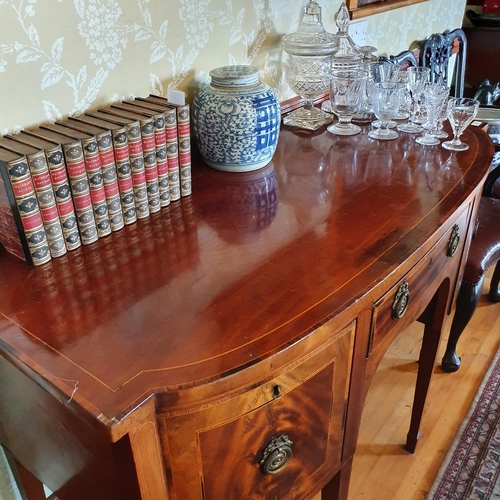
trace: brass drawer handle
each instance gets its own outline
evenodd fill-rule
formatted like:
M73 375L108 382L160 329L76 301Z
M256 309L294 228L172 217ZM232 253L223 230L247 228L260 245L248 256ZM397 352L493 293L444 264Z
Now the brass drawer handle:
M407 310L410 298L409 287L407 282L403 282L400 286L397 291L393 302L392 309L392 319L399 319L403 317Z
M270 443L266 447L262 453L262 458L260 461L261 470L263 474L276 474L285 468L289 461L292 455L292 450L291 446L293 443L288 437L288 436L284 434L272 439Z
M452 229L448 244L447 251L447 256L452 258L455 254L459 244L460 240L459 230L459 226L455 224Z

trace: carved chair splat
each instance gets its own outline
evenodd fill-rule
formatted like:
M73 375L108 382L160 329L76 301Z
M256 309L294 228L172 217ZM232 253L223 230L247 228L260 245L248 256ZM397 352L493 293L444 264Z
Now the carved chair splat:
M420 50L419 59L420 65L431 68L431 81L436 81L441 77L454 91L455 97L462 97L464 90L467 42L465 34L462 29L454 29L456 30L434 34L422 42ZM456 59L453 72L449 76L449 64L455 43L459 44L456 54Z

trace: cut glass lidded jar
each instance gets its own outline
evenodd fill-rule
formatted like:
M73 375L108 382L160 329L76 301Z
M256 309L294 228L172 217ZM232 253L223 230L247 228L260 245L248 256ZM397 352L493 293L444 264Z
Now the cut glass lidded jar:
M311 0L304 8L303 15L297 31L282 37L283 50L289 55L289 62L287 70L287 80L293 91L305 100L305 105L284 118L284 124L313 130L330 121L331 116L314 107L314 99L328 90L330 81L331 58L338 46L338 41L335 35L326 32L321 20L321 8L316 2Z
M339 71L346 71L350 72L362 70L364 65L368 63L368 60L372 58L372 54L376 49L370 46L360 47L355 43L349 34L350 16L345 2L342 2L338 10L335 15L335 22L338 29L335 35L338 41L337 48L332 56L331 65L332 72ZM332 112L330 100L322 102L321 110L328 112Z
M344 1L342 3L335 16L335 20L338 30L335 35L338 40L338 47L332 58L332 71L357 71L362 69L363 53L359 46L354 42L348 32L349 28L350 20L349 12Z
M233 65L216 68L210 71L211 83L203 88L196 94L193 104L193 129L200 152L205 162L215 169L232 172L252 171L263 167L270 162L276 150L279 136L280 118L280 106L275 91L259 79L258 68L246 65Z

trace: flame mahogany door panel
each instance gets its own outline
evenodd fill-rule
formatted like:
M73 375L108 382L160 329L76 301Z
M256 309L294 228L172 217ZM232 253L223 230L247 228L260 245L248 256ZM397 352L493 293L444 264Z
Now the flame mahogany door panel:
M343 417L346 410L354 336L354 324L335 334L327 324L314 334L323 337L326 342L286 368L282 373L246 392L234 394L204 406L170 414L158 407L158 416L165 448L169 450L172 488L180 498L216 500L222 498L297 498L311 491L310 476L340 469L343 438ZM291 458L277 445L273 447L272 442L282 437L290 450Z

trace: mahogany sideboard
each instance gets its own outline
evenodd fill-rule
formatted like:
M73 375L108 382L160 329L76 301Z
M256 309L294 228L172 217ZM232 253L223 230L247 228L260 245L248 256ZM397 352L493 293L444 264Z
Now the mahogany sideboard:
M38 499L42 480L60 500L186 500L311 499L321 488L324 499L346 499L351 468L365 396L379 362L395 337L417 318L425 324L407 450L414 450L445 314L451 314L474 224L478 202L494 146L484 131L470 126L462 136L471 149L456 154L437 147L422 147L404 133L395 141L379 142L369 139L365 130L356 137L336 137L325 131L306 135L283 128L273 163L255 172L237 174L214 171L195 156L193 167L193 194L154 215L36 269L0 250L0 442L15 459L30 499Z

